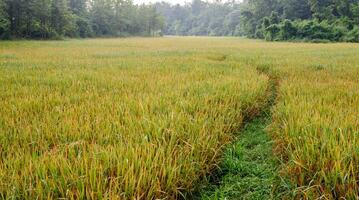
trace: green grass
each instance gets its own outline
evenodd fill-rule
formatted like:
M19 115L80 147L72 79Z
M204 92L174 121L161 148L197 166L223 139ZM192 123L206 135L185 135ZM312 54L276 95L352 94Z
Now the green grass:
M272 152L273 144L269 135L265 129L270 123L269 117L259 117L254 120L245 126L243 131L238 134L235 142L229 146L225 153L217 175L219 176L215 182L202 189L200 199L207 199L209 200L216 199L275 199L279 192L276 187L281 184L278 172L278 161Z
M221 164L215 173L211 175L204 186L200 188L196 199L207 200L254 199L279 199L283 197L290 198L290 184L288 180L284 180L279 176L280 162L277 157L273 154L274 144L267 129L271 123L271 110L276 102L279 82L279 78L271 68L267 66L258 66L256 70L270 77L268 91L268 102L262 109L258 116L254 116L248 120L243 128L237 135L234 142L227 147L221 159Z

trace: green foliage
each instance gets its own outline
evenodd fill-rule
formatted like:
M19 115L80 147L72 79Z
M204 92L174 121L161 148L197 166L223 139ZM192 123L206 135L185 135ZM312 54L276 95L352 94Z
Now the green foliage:
M4 0L0 0L0 38L37 38L41 39L69 37L92 37L129 36L133 35L142 36L181 35L239 36L244 36L269 40L336 41L355 41L355 32L353 28L359 24L359 0L245 0L240 2L234 1L213 1L195 0L184 5L174 5L164 2L147 5L135 5L132 0Z
M275 24L273 24L271 25L264 30L265 34L263 35L265 35L265 39L269 41L273 41L277 39L279 31L280 31L280 29L279 25Z
M238 10L234 10L225 17L224 22L225 27L228 31L230 36L231 35L236 35L236 29L239 24L240 16L240 11Z
M261 25L265 17L269 17L269 16L273 17L272 19L274 22L279 21L279 14L280 1L278 0L246 0L240 5L241 13L241 23L240 21L242 35L246 35L248 37L253 38L251 37L257 38L256 36L261 35L260 33L264 31L265 30L256 30L264 28ZM270 17L268 21L271 21Z
M9 28L10 23L8 19L7 14L5 10L5 4L4 0L0 0L0 38L2 38L6 37L6 32Z
M277 12L273 11L270 16L269 19L270 24L276 24L280 23L281 20L280 17L279 17Z
M276 1L256 0L246 0L241 5L241 33L249 37L264 38L271 41L276 40L293 40L316 41L348 41L355 42L356 34L355 30L351 31L355 26L359 24L359 4L358 0L340 0L336 1L328 0L280 0ZM271 5L267 5L269 1Z
M298 30L298 34L296 36L297 39L319 40L340 41L342 41L342 39L346 31L345 27L337 26L331 24L327 21L323 21L319 23L318 21L312 20L310 21L298 21L296 24Z
M237 141L230 145L224 154L222 163L218 171L219 180L213 183L205 185L200 191L201 196L197 199L208 200L233 199L273 199L280 188L274 188L274 186L283 185L280 180L277 170L278 166L278 162L272 152L273 144L269 135L266 131L266 126L268 126L270 121L264 117L260 117L245 126L243 131L239 135Z
M313 24L312 22L311 30L311 34L307 36L307 38L314 39L331 39L331 36L332 32L331 28L327 22L325 21L321 22L323 23L317 23L315 20Z
M66 0L55 0L57 1L52 1L51 10L51 26L58 35L63 36L68 35L72 35L69 33L72 33L74 29L76 29L74 22L74 18L72 13L70 11Z
M268 17L264 17L263 20L263 21L262 25L264 29L269 27L271 24L270 19Z
M352 29L354 30L352 30L345 36L344 40L348 42L359 42L359 26L357 26Z
M283 4L283 14L286 19L294 20L297 19L306 19L311 18L312 14L310 6L308 3L308 0L282 0Z
M280 38L284 40L289 40L294 38L292 37L295 37L297 33L297 27L295 27L293 23L289 20L288 19L284 20L280 29Z
M359 24L359 2L355 4L352 4L351 8L350 6L350 11L352 14L353 21L355 24Z
M103 36L152 35L158 35L163 26L163 20L156 11L153 6L135 6L131 0L37 0L0 0L0 37L4 38L8 37L13 38L36 38L41 39L71 37L82 37Z
M222 2L210 3L200 0L193 0L192 3L183 6L177 5L173 5L164 2L155 4L156 9L165 17L165 23L164 34L171 35L200 35L223 36L227 36L239 35L239 28L241 13L239 9L238 3L232 2L220 3Z

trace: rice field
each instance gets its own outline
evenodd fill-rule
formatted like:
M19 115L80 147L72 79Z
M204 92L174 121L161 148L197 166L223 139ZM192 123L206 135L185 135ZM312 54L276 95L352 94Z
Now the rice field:
M289 47L289 52L294 55L293 59L281 60L274 57L289 58L289 53L283 53L273 56L269 64L273 66L278 66L278 70L282 75L277 104L274 109L274 121L272 125L272 132L278 142L277 151L285 162L283 173L294 183L296 198L309 199L320 198L327 199L359 199L359 58L359 45L341 44L333 44L331 45L306 45L300 50L293 46Z
M271 78L275 76L279 81L277 99L272 111L274 116L269 129L275 145L273 150L282 163L279 170L283 178L291 184L292 199L337 199L341 197L349 199L358 199L359 187L359 44L329 44L273 43L236 38L166 37L160 38L100 39L57 41L16 41L0 42L0 199L168 199L191 198L191 194L202 181L221 161L222 152L246 122L260 112L270 100ZM267 69L265 74L257 69Z

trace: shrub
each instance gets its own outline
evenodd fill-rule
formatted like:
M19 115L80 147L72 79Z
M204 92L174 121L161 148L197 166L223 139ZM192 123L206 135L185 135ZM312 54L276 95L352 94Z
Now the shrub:
M344 27L342 26L333 26L332 29L332 41L342 41L345 34L345 32L349 31Z
M344 41L349 42L359 42L359 26L355 26L344 38Z
M7 14L4 11L4 5L2 1L0 1L0 38L4 38L7 33L9 29L10 22L9 22Z
M258 25L257 24L255 35L256 38L264 39L264 35L263 26L262 24Z
M331 31L329 26L326 22L326 21L321 22L323 23L319 23L317 22L313 23L311 28L312 32L311 36L309 37L312 39L317 39L326 40L324 39L330 40L331 38Z
M256 26L255 35L256 38L265 39L266 30L265 29L269 27L271 24L269 17L264 17L261 21L260 19L260 23Z
M313 21L305 20L303 21L297 21L296 23L298 28L297 37L301 39L308 38L313 34L312 31L312 27L314 23Z
M268 17L264 17L263 19L262 26L264 28L266 28L270 26L271 24L270 19Z
M273 41L277 39L278 37L278 33L280 32L280 28L279 25L275 24L273 24L271 25L265 29L265 39L269 41Z
M342 41L344 36L348 29L344 26L346 25L338 24L334 24L330 23L327 21L322 21L320 24L318 21L314 20L308 20L304 21L297 21L294 23L294 27L295 27L297 31L296 35L297 39L305 39L313 42L316 41Z
M0 18L0 38L4 38L7 33L6 29L7 30L8 30L9 22L9 21L3 18Z
M280 39L285 40L289 40L295 38L297 33L297 29L293 24L291 21L286 19L282 24L280 28Z
M270 24L278 24L282 21L281 20L277 12L272 12L270 18L269 16Z

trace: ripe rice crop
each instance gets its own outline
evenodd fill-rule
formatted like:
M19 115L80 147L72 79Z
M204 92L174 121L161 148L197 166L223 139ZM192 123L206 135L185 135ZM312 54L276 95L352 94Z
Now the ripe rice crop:
M174 199L191 192L218 163L223 148L228 144L247 118L255 115L269 99L268 90L271 83L268 77L278 79L277 96L273 110L273 120L269 129L275 143L275 153L282 161L280 172L284 180L288 180L293 194L282 198L307 199L357 199L359 192L358 184L359 178L359 44L318 44L267 42L235 38L170 37L166 38L99 39L46 42L34 41L0 42L0 198L31 199L63 198L76 199L146 199L161 198ZM256 69L264 70L266 74L259 73Z
M293 199L338 199L342 198L349 199L357 199L359 194L359 58L359 44L319 44L273 43L258 43L251 46L252 52L241 55L241 59L247 58L249 64L253 66L269 68L280 80L276 105L273 110L273 122L271 128L271 132L277 144L275 150L284 163L281 170L282 176L290 180L294 194Z
M223 41L219 40L214 43L207 39L113 39L48 42L1 42L0 54L0 197L8 199L53 199L58 198L81 199L131 199L176 198L184 192L190 191L203 175L209 172L218 161L218 156L222 147L230 141L234 133L242 124L243 118L256 112L265 101L268 80L266 76L258 74L255 69L243 66L230 60L220 59L211 59L218 50L209 52L213 48L223 49Z
M280 100L275 109L274 133L278 138L287 163L283 170L297 186L297 197L313 199L321 196L331 199L337 199L341 197L346 197L346 199L355 199L359 193L358 183L359 161L359 120L359 73L348 74L344 77L338 78L339 72L334 74L323 72L318 73L314 72L310 74L297 72L295 76L283 80L280 95Z

